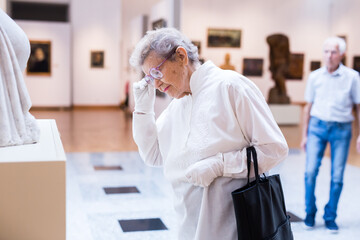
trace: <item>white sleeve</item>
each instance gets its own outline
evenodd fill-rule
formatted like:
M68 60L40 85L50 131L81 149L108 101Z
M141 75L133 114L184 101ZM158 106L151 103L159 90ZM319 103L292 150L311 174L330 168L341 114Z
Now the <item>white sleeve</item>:
M270 110L264 98L261 93L256 87L249 84L241 89L230 85L229 92L229 97L231 102L233 102L234 110L239 126L250 146L254 146L256 150L259 166L259 173L263 173L268 171L287 157L288 151L288 147L285 139L282 133L274 119ZM246 148L236 151L223 153L224 159L224 176L240 178L247 176L247 165ZM251 175L254 175L252 171Z
M133 137L139 149L139 152L141 157L147 165L156 166L162 166L163 162L159 147L157 134L157 130L155 122L155 118L154 114L145 114L133 113Z
M360 74L356 73L353 80L353 85L351 91L351 96L354 103L355 104L359 104L360 102L360 80L359 75Z

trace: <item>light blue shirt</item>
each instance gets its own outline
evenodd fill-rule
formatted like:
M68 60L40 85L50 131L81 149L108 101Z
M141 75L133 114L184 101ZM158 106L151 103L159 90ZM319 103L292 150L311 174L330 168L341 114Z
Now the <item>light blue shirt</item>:
M329 73L325 66L311 73L308 80L305 93L305 100L312 104L310 115L318 118L324 121L346 122L350 122L354 120L354 116L352 114L353 104L360 104L360 80L358 72L345 66L340 64L339 68L332 73Z

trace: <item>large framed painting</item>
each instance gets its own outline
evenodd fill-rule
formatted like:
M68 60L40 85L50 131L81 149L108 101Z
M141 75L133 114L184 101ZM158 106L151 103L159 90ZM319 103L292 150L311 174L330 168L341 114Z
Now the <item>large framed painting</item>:
M286 79L293 80L301 80L303 77L304 58L304 54L300 53L291 53L290 60L290 62L288 70L288 74L286 75Z
M243 75L246 76L262 76L263 72L263 59L257 58L244 58L243 61Z
M51 42L49 41L40 41L30 40L30 43L31 51L26 70L27 75L35 75L50 76L51 74Z
M152 28L153 30L166 27L167 25L167 23L165 19L159 19L153 22L152 23Z
M236 48L240 48L241 46L241 30L233 29L222 29L210 28L208 29L207 38L207 43L208 47L223 47Z
M354 56L353 63L353 69L359 72L360 72L360 56Z
M90 67L93 68L104 68L104 51L91 51L90 63Z

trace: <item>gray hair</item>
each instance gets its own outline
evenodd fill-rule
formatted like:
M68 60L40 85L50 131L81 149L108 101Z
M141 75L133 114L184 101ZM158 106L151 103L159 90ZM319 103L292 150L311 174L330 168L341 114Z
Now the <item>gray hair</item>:
M344 54L346 50L346 43L344 39L339 37L330 37L326 39L323 45L325 48L325 45L329 44L333 44L338 46L340 54Z
M187 52L190 63L196 67L200 65L197 47L184 35L180 32L174 28L162 28L154 30L148 31L144 37L139 41L134 50L129 60L131 65L136 68L140 68L143 64L146 58L147 58L151 51L155 51L156 54L164 58L168 57L168 55L175 47L182 46ZM171 56L168 60L173 61L175 57Z

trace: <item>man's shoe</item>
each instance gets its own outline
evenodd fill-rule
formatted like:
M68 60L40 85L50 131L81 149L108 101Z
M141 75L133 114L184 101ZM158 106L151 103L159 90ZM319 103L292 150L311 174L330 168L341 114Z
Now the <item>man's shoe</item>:
M304 219L305 228L309 230L314 228L315 224L315 215L313 214L307 214L305 220Z
M338 225L336 224L334 220L327 220L329 221L325 221L325 225L328 230L333 233L337 233L339 229Z

